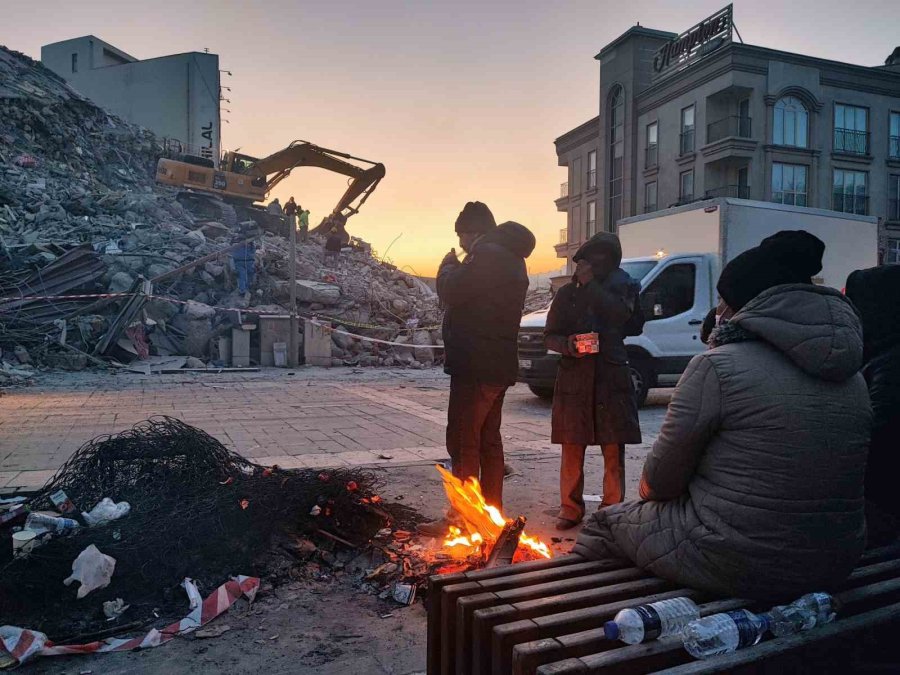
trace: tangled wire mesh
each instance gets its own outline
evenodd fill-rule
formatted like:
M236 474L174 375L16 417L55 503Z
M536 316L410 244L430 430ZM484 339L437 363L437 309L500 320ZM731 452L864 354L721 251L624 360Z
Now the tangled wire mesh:
M62 489L81 511L87 511L105 497L130 503L130 514L103 526L81 529L71 536L55 537L25 558L12 558L8 540L0 546L0 614L5 622L40 630L56 641L140 620L159 623L185 615L188 602L180 584L186 576L195 579L204 595L235 574L264 576L271 541L275 533L308 534L323 530L360 545L388 524L409 524L418 519L416 512L399 504L381 502L377 495L382 483L373 473L356 469L288 470L258 465L228 450L213 437L174 418L154 417L120 434L100 437L83 445L28 504L32 510L53 509L49 495ZM76 601L76 585L65 587L61 582L71 574L71 562L91 543L117 561L111 585ZM108 622L102 612L102 602L122 597L132 608L116 622Z

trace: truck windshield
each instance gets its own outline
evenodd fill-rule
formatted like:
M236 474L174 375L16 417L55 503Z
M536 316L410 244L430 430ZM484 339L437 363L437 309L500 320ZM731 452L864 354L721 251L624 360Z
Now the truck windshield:
M650 259L649 261L623 261L621 264L621 269L630 275L635 280L640 282L659 262Z

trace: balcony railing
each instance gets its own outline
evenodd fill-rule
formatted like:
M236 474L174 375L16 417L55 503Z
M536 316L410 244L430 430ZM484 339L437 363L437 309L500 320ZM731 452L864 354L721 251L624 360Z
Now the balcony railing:
M900 199L896 198L889 199L888 209L887 220L892 221L900 221Z
M596 170L592 171L587 171L587 189L596 189L597 185L597 174Z
M848 213L859 215L867 215L868 211L868 196L841 192L833 192L833 210Z
M658 166L658 145L654 143L648 146L645 151L645 168L650 168Z
M705 191L705 198L726 197L731 197L743 199L750 199L750 190L749 186L743 185L727 185Z
M689 127L680 133L680 155L684 155L694 151L695 147L695 132L694 127Z
M567 198L569 195L569 182L562 182L560 188L560 198Z
M727 137L751 138L751 120L749 117L733 116L728 116L707 125L707 143L712 143Z
M892 159L900 159L900 136L889 136L889 157Z
M835 128L834 133L834 151L843 153L865 155L869 153L869 145L870 133L866 131L862 131L840 128Z
M560 230L559 237L559 245L568 244L568 228L564 228Z

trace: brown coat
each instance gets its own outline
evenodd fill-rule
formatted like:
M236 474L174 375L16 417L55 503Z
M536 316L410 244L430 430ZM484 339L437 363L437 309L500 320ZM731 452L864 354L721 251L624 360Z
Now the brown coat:
M731 322L757 339L724 344L694 357L677 386L658 438L642 470L648 500L621 504L602 509L585 525L573 550L589 557L624 557L659 576L693 588L754 599L791 599L807 591L828 590L845 578L857 562L865 544L863 481L872 415L865 381L858 371L862 361L862 330L852 304L835 289L800 284L777 286L761 293L736 314Z

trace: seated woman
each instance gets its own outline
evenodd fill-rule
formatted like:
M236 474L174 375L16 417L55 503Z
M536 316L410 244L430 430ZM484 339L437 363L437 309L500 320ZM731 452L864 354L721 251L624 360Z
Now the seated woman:
M598 511L585 526L573 550L590 558L624 557L653 573L682 585L715 593L763 600L798 596L807 591L828 589L852 572L866 544L863 485L872 414L865 382L859 371L862 361L862 330L854 306L837 290L810 284L811 277L820 271L824 243L804 231L780 232L732 260L723 270L717 289L727 307L710 338L710 350L693 358L675 390L660 434L644 466L640 492L643 501L621 504Z

